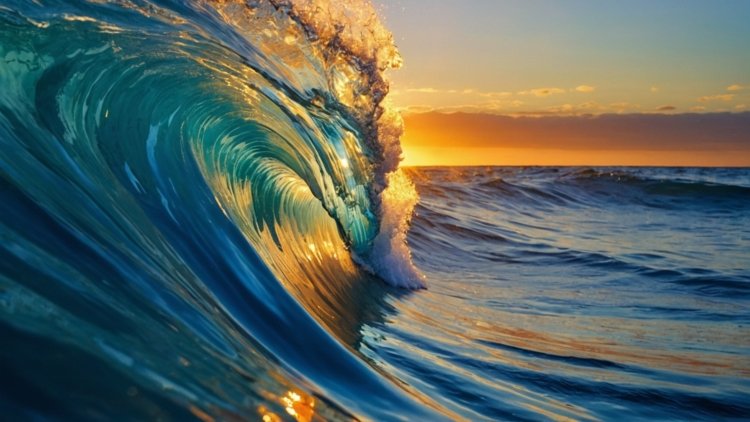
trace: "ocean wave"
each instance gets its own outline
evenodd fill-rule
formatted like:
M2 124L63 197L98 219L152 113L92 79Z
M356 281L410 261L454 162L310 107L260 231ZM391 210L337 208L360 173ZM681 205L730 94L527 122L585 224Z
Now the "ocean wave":
M596 169L586 168L574 170L560 176L560 181L586 184L591 183L610 183L642 189L647 194L678 197L690 197L705 196L709 197L747 199L750 195L750 185L745 184L749 181L739 180L716 180L716 176L702 177L693 173L691 177L676 178L667 176L661 178L659 173L647 175L637 169L633 170L619 169Z
M560 168L538 167L499 167L495 168L467 167L463 168L430 168L430 175L435 178L435 183L424 186L425 194L443 196L451 200L460 199L483 204L494 203L503 208L513 208L533 204L536 209L552 212L555 207L602 205L618 206L627 205L644 205L659 208L703 208L730 209L745 205L750 201L750 180L730 169L699 169L611 168L596 168L574 167ZM423 181L424 175L412 170L409 175L417 181ZM683 177L674 177L675 173ZM503 200L501 205L497 199Z
M603 419L622 417L740 417L747 412L747 347L737 333L747 321L747 171L625 168L455 168L399 170L401 118L385 105L388 83L384 71L401 63L391 38L368 3L354 0L148 1L1 1L0 6L0 336L0 410L17 419L99 420L122 414L137 420L296 420ZM430 274L430 290L412 293L426 283L413 261Z
M72 361L95 359L111 371L119 371L147 403L166 401L181 415L309 412L317 397L319 414L392 419L391 408L416 418L432 412L356 356L351 344L366 314L357 291L370 290L367 302L379 300L368 270L395 286L424 287L424 278L412 263L404 235L417 197L412 185L398 170L400 118L383 104L389 87L383 71L399 65L401 59L369 2L273 1L209 2L138 1L105 3L80 1L4 2L0 8L0 179L2 183L0 318L8 336L24 344L65 344ZM53 404L59 413L78 417L100 409L71 398ZM218 383L189 373L223 373L215 367L233 368L233 375ZM243 397L238 386L251 378L256 398ZM64 379L45 387L31 383L28 388L67 390ZM92 378L77 389L98 388L100 381ZM215 359L206 363L193 354L207 353ZM18 361L18 369L34 364ZM142 417L154 418L144 407ZM355 399L373 395L378 400Z

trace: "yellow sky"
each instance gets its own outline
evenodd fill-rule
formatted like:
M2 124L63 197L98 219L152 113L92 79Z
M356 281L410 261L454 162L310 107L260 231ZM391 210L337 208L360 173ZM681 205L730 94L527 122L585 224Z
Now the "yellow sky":
M670 115L652 114L607 114L595 116L556 116L518 117L473 113L451 113L432 112L405 114L406 131L402 139L405 158L404 165L554 165L713 166L750 166L750 113L726 113Z
M404 145L405 159L402 166L430 166L443 165L462 166L487 165L527 166L531 165L548 166L650 166L719 167L750 167L750 152L746 150L742 151L663 151L637 150L627 151L599 150L573 151L562 149L518 148L428 148L411 146L408 141Z

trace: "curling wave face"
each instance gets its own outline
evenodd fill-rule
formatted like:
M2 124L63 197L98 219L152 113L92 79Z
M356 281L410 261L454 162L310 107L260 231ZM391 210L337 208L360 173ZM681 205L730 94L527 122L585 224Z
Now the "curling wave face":
M2 352L3 371L23 386L0 394L18 413L35 412L22 405L33 396L43 396L50 414L91 417L119 402L131 414L149 418L216 415L279 414L391 418L390 410L420 418L432 412L361 361L351 347L369 306L355 299L379 296L357 290L382 290L364 268L396 286L423 287L423 278L412 264L404 233L417 198L412 185L398 169L400 119L381 104L388 88L382 72L399 64L399 56L368 3L268 1L240 2L123 1L110 3L77 1L3 2L0 6L0 178L2 182L0 272L0 328L14 346ZM54 347L67 365L35 361L23 348ZM70 380L77 365L95 365L109 377L91 376L73 386ZM60 376L21 375L38 364ZM65 391L66 397L54 398L45 391Z

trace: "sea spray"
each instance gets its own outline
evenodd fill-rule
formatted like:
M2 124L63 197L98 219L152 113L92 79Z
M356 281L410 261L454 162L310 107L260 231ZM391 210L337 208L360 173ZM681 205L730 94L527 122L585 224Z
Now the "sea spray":
M410 288L422 288L426 286L425 277L413 264L411 251L408 247L406 235L410 224L412 215L419 198L413 183L403 171L399 170L388 174L388 185L382 194L382 211L380 232L375 239L370 260L373 269L391 283L398 286Z

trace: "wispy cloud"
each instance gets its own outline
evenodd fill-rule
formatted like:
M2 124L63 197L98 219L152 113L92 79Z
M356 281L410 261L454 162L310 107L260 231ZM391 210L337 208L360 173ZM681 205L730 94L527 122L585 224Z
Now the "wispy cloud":
M474 95L482 97L493 98L509 97L514 94L511 92L487 92L469 88L461 89L439 89L431 87L419 87L415 88L409 88L402 90L392 90L391 95L399 95L403 93L420 94L439 94L444 95L448 94L453 95Z
M398 108L398 111L405 115L410 114L416 114L437 111L434 107L426 105L412 105L402 108Z
M705 96L698 98L699 103L700 102L722 101L728 102L733 100L735 95L733 94L719 94L717 95Z
M548 107L541 109L530 109L515 111L507 110L503 113L512 116L591 116L612 113L621 114L640 110L642 108L639 104L623 103L602 104L594 101L582 102L584 103L573 104L567 103L555 106Z
M750 85L741 88L745 91L738 91L734 85L726 88L731 90L695 98L692 104L663 99L661 104L642 104L622 98L618 101L598 102L593 100L598 97L589 93L600 91L596 86L583 84L578 86L566 88L551 86L520 91L487 91L469 87L454 87L415 86L393 89L390 93L393 105L403 112L416 113L428 111L445 112L480 112L502 115L549 115L572 116L637 113L672 114L683 112L701 113L708 112L740 112L750 109L736 104L750 105L746 97L750 90ZM651 91L659 91L651 97L657 100L663 90L657 86L651 86ZM642 91L640 95L649 95Z
M526 116L574 116L597 115L609 113L621 114L642 112L645 108L638 104L626 102L619 102L604 104L593 101L589 101L578 103L565 103L538 108L534 100L526 102L512 98L506 99L502 98L478 103L466 103L446 105L430 105L424 104L399 107L400 111L410 114L431 111L443 113L465 112L472 113L485 113L495 115ZM676 108L664 108L659 111L674 111Z
M747 87L738 84L734 84L729 86L725 89L728 91L741 91L747 88Z
M413 93L417 93L436 94L441 92L441 91L437 89L429 87L424 87L426 88L411 88L406 90L406 92Z
M569 114L574 112L575 110L575 106L571 104L564 104L559 106L550 108L548 111L549 111L556 114Z
M518 92L518 95L532 95L538 97L546 97L552 95L558 94L562 94L566 92L566 90L561 88L537 88L529 90Z
M502 91L504 92L479 92L478 95L482 97L495 98L503 98L513 96L513 92L508 92Z
M650 88L650 92L652 93L656 93L660 91L660 88L657 86L651 86Z
M640 109L641 107L640 105L627 102L615 102L609 104L609 108L613 111L619 113L624 113L628 111L634 111Z

